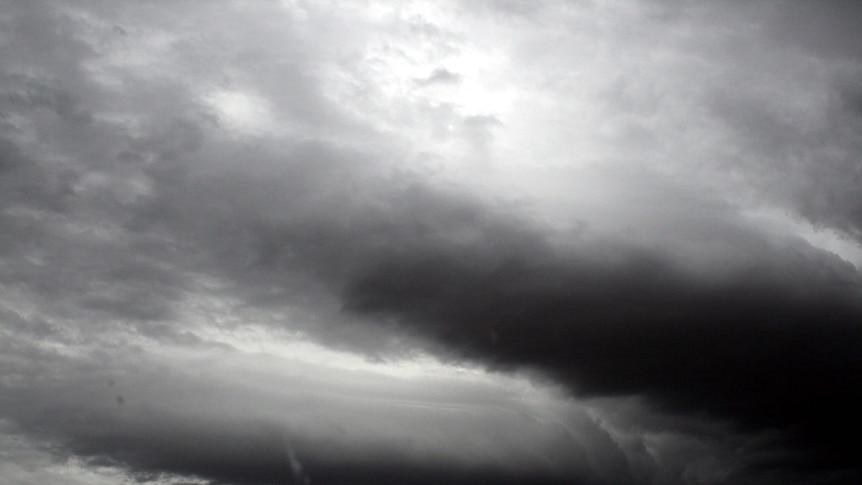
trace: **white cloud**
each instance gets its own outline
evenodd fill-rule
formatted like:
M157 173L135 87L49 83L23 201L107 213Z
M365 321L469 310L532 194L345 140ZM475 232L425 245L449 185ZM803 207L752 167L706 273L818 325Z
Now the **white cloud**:
M218 116L219 122L225 124L228 129L247 135L272 135L278 133L278 126L268 102L260 96L237 90L216 90L205 97L205 101L212 106Z

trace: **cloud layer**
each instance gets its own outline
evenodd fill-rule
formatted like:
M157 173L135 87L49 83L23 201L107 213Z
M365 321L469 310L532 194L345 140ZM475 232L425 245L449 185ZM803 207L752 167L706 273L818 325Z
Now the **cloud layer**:
M774 2L745 5L650 2L284 2L257 3L10 2L0 15L0 444L0 472L14 483L460 483L857 483L862 473L846 440L860 429L862 204L858 191L862 145L862 49L852 23L855 3Z

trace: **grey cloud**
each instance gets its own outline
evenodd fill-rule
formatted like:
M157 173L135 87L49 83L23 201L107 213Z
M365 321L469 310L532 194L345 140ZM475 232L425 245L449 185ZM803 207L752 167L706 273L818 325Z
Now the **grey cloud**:
M781 41L805 49L818 55L836 58L849 58L859 61L862 57L862 44L855 32L854 19L861 14L858 3L846 0L841 0L822 5L815 6L801 1L790 0L779 2L774 6L775 15L769 25L770 32Z
M17 5L6 10L2 19L5 34L0 40L0 51L3 55L5 68L15 70L39 65L39 69L31 69L40 74L57 74L62 73L62 77L73 78L80 74L83 60L92 58L96 52L78 36L77 26L73 20L60 9L56 9L48 2L35 1Z
M461 78L458 74L441 67L441 68L436 69L425 78L416 79L414 82L420 86L425 86L437 84L457 84Z
M565 434L557 422L542 422L528 413L531 408L511 401L518 396L497 384L459 382L451 377L430 378L417 382L360 371L350 371L347 375L321 365L268 357L271 361L287 366L288 372L268 365L265 356L250 357L231 349L206 350L178 360L169 356L156 361L144 354L108 349L92 357L99 361L82 361L44 349L29 349L21 345L3 352L7 359L39 358L40 366L26 365L16 370L3 367L5 392L0 404L4 417L17 423L19 433L54 445L59 455L80 457L89 467L112 466L145 480L167 473L198 477L217 483L259 484L290 480L298 474L291 461L298 460L304 474L317 483L351 479L346 474L352 470L367 481L407 476L412 469L420 481L437 478L472 484L492 476L515 483L563 483L587 468L584 449L589 449L593 466L612 476L619 474L614 467L612 443L586 440L595 424L575 408L576 419L565 419L577 434Z
M852 108L852 94L836 85L824 94L827 98L821 119L809 120L785 119L777 107L762 104L738 94L724 93L714 99L715 111L737 134L745 149L734 155L733 165L745 164L749 167L748 182L763 191L761 197L785 201L815 225L836 228L858 239L860 232L860 203L854 189L859 179L859 165L857 160L862 141L858 134L860 121L859 114Z
M89 112L80 108L80 102L73 97L69 92L55 90L43 85L37 84L29 84L27 91L27 97L25 102L31 109L38 108L46 108L54 112L64 121L75 124L89 124L92 120L92 114Z

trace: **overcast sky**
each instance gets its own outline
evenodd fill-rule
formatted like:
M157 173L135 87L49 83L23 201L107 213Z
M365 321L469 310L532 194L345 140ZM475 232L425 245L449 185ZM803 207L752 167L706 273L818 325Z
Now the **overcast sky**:
M455 1L0 1L0 482L11 484L595 484L853 484L862 482L858 453L850 446L862 432L862 38L859 33L862 4L853 1L497 0Z

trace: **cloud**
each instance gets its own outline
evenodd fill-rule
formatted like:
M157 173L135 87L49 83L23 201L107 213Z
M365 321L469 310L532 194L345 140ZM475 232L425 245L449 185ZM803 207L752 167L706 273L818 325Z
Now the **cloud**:
M33 466L0 463L21 484L54 479L158 482L269 483L274 481L464 483L853 483L861 473L843 437L859 427L860 278L858 45L848 23L852 6L768 5L692 5L673 2L613 3L409 2L396 6L301 2L219 5L179 2L166 6L35 2L11 6L0 15L0 294L0 419L8 452Z
M417 85L422 86L426 86L434 84L457 84L460 79L459 75L444 68L437 68L425 78L421 78L416 80Z
M860 368L856 348L862 336L854 323L859 316L858 280L847 264L831 258L810 261L778 260L782 273L768 266L747 268L724 281L710 282L682 274L663 258L636 250L613 255L618 260L611 264L574 257L534 259L539 252L534 248L525 253L505 249L493 261L482 260L489 251L480 245L482 255L468 251L423 251L386 259L371 267L349 286L345 298L347 309L379 318L392 317L443 344L442 348L458 357L477 357L495 367L536 366L571 384L575 391L587 395L642 395L659 407L673 412L704 412L710 416L734 420L745 427L792 429L801 442L824 446L822 458L852 467L852 457L844 453L843 439L834 431L854 419L853 412L840 413L834 403L859 401L854 382ZM499 246L499 241L491 238L484 243ZM793 275L782 271L796 265Z
M446 477L471 483L490 475L518 483L540 480L558 483L585 467L586 454L601 461L592 465L610 475L620 474L614 443L600 435L594 422L578 406L538 388L526 399L508 378L496 378L473 372L463 375L441 372L406 376L380 374L381 364L367 364L362 368L347 368L335 351L304 356L285 346L280 354L244 352L235 348L198 347L190 352L184 343L142 342L132 357L125 349L86 352L98 361L82 361L75 355L59 355L50 349L4 349L6 358L29 362L37 351L42 367L21 366L18 377L5 368L4 387L11 392L0 403L4 416L16 423L20 435L54 445L59 464L73 457L91 468L106 467L123 470L124 475L152 480L161 474L194 477L221 483L268 483L291 480L299 474L325 482L352 471L370 479L425 471L420 480ZM569 435L558 427L563 418L578 433ZM93 347L116 340L114 336L104 336ZM588 442L583 433L597 435Z

